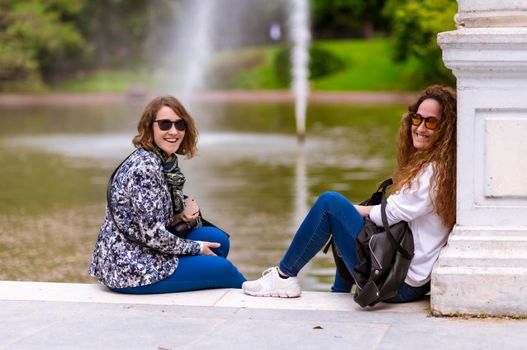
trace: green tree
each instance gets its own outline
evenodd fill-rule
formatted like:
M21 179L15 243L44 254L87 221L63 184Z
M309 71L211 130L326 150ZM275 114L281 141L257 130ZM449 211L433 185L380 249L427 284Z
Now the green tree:
M167 36L167 32L172 26L175 12L181 4L182 0L89 0L82 11L82 16L78 20L79 26L87 38L94 46L93 60L88 65L95 67L101 67L122 66L127 63L132 66L143 59L153 58L152 54L164 41Z
M457 11L457 0L388 0L383 11L391 18L393 25L393 35L395 39L395 60L402 61L415 58L419 63L419 71L415 72L416 88L431 82L437 83L454 84L455 79L451 72L444 65L442 61L442 53L437 41L437 33L455 29L454 15Z
M316 37L321 38L358 37L372 37L374 32L387 30L388 24L382 10L387 0L311 0L313 29Z
M0 0L0 90L13 89L34 89L41 86L44 67L51 65L59 58L74 52L88 49L87 43L73 22L73 18L82 8L85 0Z

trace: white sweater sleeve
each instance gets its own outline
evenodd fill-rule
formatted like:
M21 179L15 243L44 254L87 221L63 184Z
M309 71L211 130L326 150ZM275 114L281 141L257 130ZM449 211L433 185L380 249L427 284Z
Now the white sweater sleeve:
M417 176L413 179L411 189L406 186L396 193L389 196L387 200L386 212L389 226L401 221L405 221L409 222L414 220L433 211L432 198L430 191L430 180L433 173L433 168L430 164ZM373 207L369 215L372 221L378 226L382 226L381 204Z

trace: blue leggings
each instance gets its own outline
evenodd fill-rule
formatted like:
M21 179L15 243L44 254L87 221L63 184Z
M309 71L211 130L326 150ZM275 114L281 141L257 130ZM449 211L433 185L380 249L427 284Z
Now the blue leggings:
M195 255L197 256L178 256L179 262L174 273L168 277L160 281L147 285L128 288L111 288L116 292L135 294L152 294L178 292L216 288L241 288L241 284L247 280L227 258L230 246L228 237L222 231L215 227L207 226L193 229L187 238L191 240L196 240L212 242L218 242L222 246L212 249L218 256Z
M319 197L297 231L288 249L280 263L279 267L282 272L289 276L297 276L298 272L308 263L327 242L331 234L346 266L350 272L358 262L356 254L356 238L364 224L364 219L358 212L352 203L340 194L335 192L326 192ZM403 282L397 296L385 301L395 303L407 302L422 299L431 288L429 283L421 287L412 287ZM353 284L345 279L336 271L334 283L331 289L334 292L350 292Z

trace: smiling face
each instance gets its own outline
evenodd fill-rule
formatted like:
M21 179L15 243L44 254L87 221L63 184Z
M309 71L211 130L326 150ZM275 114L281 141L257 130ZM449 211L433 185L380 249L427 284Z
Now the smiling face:
M426 128L424 120L419 126L412 125L411 130L413 145L416 149L425 149L430 145L432 136L436 130L431 130ZM438 123L440 123L441 115L441 106L437 100L429 98L425 100L420 104L418 108L417 113L424 117L434 117L438 119Z
M165 131L161 130L158 123L154 122L153 125L153 130L154 142L158 147L164 151L169 155L174 154L179 148L185 136L185 130L177 130L173 124L171 125L170 129ZM173 122L181 119L170 107L166 106L162 106L156 114L155 120L169 120Z

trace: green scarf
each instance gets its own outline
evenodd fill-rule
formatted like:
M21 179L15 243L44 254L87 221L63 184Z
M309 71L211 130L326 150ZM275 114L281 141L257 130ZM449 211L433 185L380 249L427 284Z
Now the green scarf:
M171 197L173 206L174 215L180 214L185 208L183 191L183 187L185 182L185 177L178 166L178 160L176 154L169 155L164 151L157 147L155 147L155 154L161 159L163 168L164 175L166 180Z

